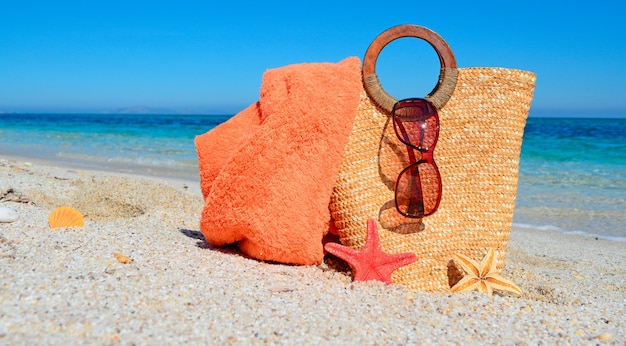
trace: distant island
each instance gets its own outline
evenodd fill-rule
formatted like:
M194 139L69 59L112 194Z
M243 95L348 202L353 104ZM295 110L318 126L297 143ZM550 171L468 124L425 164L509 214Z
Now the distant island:
M152 107L140 105L127 107L113 108L85 109L78 109L69 107L65 109L18 109L0 108L0 114L87 114L134 114L139 115L154 114L175 115L198 114L213 114L220 115L229 114L231 115L236 113L246 105L235 106L227 108L221 107L212 109L207 107L206 109L192 108L179 108L179 109L159 107Z
M105 112L105 113L122 114L176 114L179 113L171 109L163 108L153 108L145 106L132 106L128 107L120 108Z

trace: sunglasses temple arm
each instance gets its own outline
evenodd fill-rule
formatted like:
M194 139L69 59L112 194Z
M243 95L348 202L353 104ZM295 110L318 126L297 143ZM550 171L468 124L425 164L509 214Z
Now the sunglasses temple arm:
M407 210L407 214L414 215L423 215L425 211L424 206L421 181L414 148L407 145L406 146L409 159L410 174L411 178L410 180L411 184L410 189L410 198ZM406 142L410 142L408 139L409 137L404 127L399 120L396 124Z
M425 211L423 198L422 189L421 179L419 171L418 164L412 163L410 170L411 170L411 177L410 198L407 213L413 215L424 215ZM413 157L412 162L416 162L413 148L407 147L410 153L411 151Z

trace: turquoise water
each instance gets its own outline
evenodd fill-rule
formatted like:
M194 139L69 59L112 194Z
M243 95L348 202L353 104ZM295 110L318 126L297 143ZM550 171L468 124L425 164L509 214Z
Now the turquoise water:
M529 227L551 228L567 232L587 234L603 238L626 241L626 119L545 118L530 118L525 129L520 166L520 177L514 222L519 225Z
M518 226L578 233L626 242L626 151L626 119L540 118L529 118L525 131L520 167L520 176L514 223ZM0 155L15 155L70 163L79 166L198 179L197 162L193 138L228 119L231 115L132 115L110 114L0 114Z
M62 161L77 166L88 168L97 168L163 175L198 179L196 154L193 142L194 137L227 120L232 115L147 115L101 114L0 114L0 154L23 156L46 160Z

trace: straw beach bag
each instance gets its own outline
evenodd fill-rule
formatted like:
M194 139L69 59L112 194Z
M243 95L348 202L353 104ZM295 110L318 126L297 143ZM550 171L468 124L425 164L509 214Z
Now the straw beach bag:
M522 137L537 77L532 72L502 68L457 68L455 58L448 44L437 34L423 27L412 25L400 25L386 30L375 39L366 52L362 69L364 85L357 114L331 198L330 209L342 243L357 250L365 244L367 219L375 218L383 251L389 253L415 252L416 261L395 271L392 277L394 283L425 291L448 291L462 276L452 260L454 254L462 254L479 261L491 248L497 252L497 269L503 268L515 204ZM424 175L421 182L426 194L440 194L439 203L428 208L437 210L419 217L403 215L397 201L398 176L416 161L410 155L420 155L419 150L410 151L397 134L391 114L397 100L384 91L375 73L376 61L381 50L390 42L401 37L416 37L425 40L436 50L442 66L438 83L430 94L424 97L435 107L439 120L438 136L432 158L440 176L440 184L428 178L431 173L437 179L436 171Z

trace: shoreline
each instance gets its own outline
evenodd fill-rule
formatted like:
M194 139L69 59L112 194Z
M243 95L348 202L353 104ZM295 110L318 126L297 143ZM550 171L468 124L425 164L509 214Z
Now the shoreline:
M567 235L573 235L596 239L597 240L601 239L603 240L615 242L626 242L626 237L607 236L588 232L579 230L565 230L559 227L551 225L536 225L520 223L513 222L512 228L527 229L545 232L556 232L560 234Z
M33 203L0 200L0 206L16 210L21 217L13 223L0 224L0 341L10 344L73 343L272 343L339 344L404 343L471 344L603 343L620 345L626 343L626 316L623 308L626 301L626 243L513 225L503 275L517 284L524 293L520 296L499 293L491 297L473 291L460 294L413 292L402 287L373 283L352 283L350 273L337 271L324 263L317 266L295 266L261 262L247 258L234 249L208 247L197 227L203 202L198 182L194 180L75 168L28 158L0 156L0 188L7 186ZM86 216L85 227L55 230L47 228L47 216L54 206L70 201L81 203ZM128 264L118 262L112 253L120 253L132 259Z
M48 159L37 157L16 155L9 153L5 150L0 149L0 161L3 160L24 164L34 164L52 169L61 170L71 170L87 172L94 174L121 175L138 178L147 178L162 179L168 181L176 181L187 182L192 185L199 185L199 172L197 167L192 169L160 167L132 164L110 162L105 167L96 162L83 161L74 159L66 159L56 158Z

